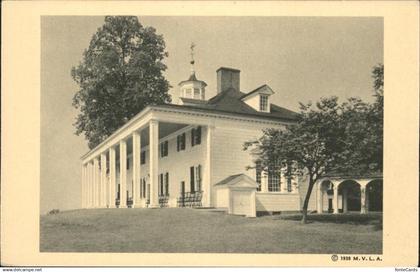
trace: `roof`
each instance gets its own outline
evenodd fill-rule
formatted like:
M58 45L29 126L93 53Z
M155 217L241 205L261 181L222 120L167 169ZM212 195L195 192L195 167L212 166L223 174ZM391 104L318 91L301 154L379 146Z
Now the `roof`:
M185 98L181 98L183 102L189 104L182 105L178 105L166 104L173 106L178 106L186 108L209 110L214 112L218 112L238 114L246 116L250 116L284 120L293 121L297 120L297 113L282 107L278 106L274 104L270 104L270 112L261 112L256 110L241 100L241 98L246 94L231 88L218 94L207 101L203 100L191 99Z
M221 67L217 69L216 72L218 72L220 70L228 70L234 72L240 72L240 70L232 68L226 67Z
M327 173L321 178L326 179L330 178L347 179L382 179L383 177L383 173L380 171L373 171L362 174L355 174L345 173L332 171Z
M203 81L197 79L195 75L195 73L192 73L188 79L188 80L181 81L178 85L181 85L185 83L192 82L199 82L205 86L207 86L207 84Z
M263 85L248 93L243 95L241 98L242 99L246 97L251 96L251 95L260 91L264 89L268 89L267 88L273 93L273 92L270 87L266 84Z
M221 181L215 184L215 186L219 186L238 187L255 187L255 189L258 185L255 180L251 178L245 174L241 173L242 174L237 174L229 176Z

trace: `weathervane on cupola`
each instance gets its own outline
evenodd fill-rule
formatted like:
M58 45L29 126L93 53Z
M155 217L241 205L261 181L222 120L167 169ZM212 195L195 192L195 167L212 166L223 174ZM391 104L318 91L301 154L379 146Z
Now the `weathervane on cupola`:
M195 46L194 42L192 42L190 47L191 51L191 62L190 60L191 68L191 75L195 75L194 64L195 64L194 57L194 49L196 45Z
M194 63L195 65L194 52L196 45L192 42L190 46L190 52L191 58L190 62L191 66L191 72L190 76L188 80L182 81L179 83L180 89L180 104L186 104L188 100L188 99L201 100L205 100L205 88L207 85L204 81L198 80L196 77Z

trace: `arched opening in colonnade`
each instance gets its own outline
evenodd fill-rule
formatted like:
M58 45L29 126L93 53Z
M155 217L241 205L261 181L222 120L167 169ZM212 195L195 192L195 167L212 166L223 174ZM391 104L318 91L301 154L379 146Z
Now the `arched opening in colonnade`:
M361 187L358 182L354 180L349 179L341 182L338 186L338 210L343 213L350 212L356 212L354 211L361 212Z

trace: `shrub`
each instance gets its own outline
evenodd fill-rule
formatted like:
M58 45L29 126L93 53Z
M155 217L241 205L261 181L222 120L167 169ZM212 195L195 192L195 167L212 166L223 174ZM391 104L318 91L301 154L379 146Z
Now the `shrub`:
M61 211L58 209L53 209L49 211L48 214L48 215L52 215L57 214Z

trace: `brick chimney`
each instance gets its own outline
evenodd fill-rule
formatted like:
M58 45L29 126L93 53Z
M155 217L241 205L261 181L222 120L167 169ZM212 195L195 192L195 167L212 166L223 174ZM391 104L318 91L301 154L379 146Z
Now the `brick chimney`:
M227 90L231 88L235 89L236 91L240 91L240 70L235 69L231 68L221 67L216 71L217 73L217 93L220 93Z

